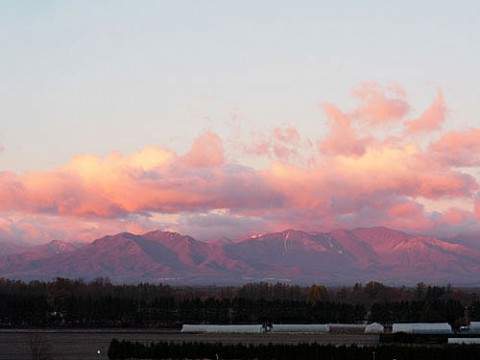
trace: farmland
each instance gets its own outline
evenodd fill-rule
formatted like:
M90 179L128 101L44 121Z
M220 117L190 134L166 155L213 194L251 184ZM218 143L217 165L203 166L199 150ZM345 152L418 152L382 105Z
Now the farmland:
M378 336L374 335L352 334L185 334L174 331L154 330L122 330L116 329L112 330L98 329L78 330L51 329L47 330L0 330L0 360L23 360L31 358L29 347L29 340L33 334L39 337L42 343L49 346L52 359L80 360L107 359L107 350L112 339L135 341L146 343L162 341L184 342L205 342L209 343L220 342L227 344L243 343L248 344L281 344L312 343L327 344L331 343L340 345L344 344L373 345L378 344Z

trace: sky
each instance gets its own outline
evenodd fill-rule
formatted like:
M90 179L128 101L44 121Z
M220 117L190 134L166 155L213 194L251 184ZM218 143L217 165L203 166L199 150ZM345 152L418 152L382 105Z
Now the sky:
M344 228L385 226L410 232L449 237L480 232L480 5L478 1L236 1L24 1L0 1L0 241L34 244L55 240L87 242L104 235L126 231L141 233L155 229L175 231L204 240L226 237L235 238L257 233L295 228L313 232Z

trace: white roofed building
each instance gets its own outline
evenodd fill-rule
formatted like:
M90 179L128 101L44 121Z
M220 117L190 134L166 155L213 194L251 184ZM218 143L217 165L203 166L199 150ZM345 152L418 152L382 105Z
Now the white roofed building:
M365 334L379 334L384 332L384 326L378 323L374 322L375 323L368 324L365 328Z
M326 324L273 324L270 331L273 333L286 332L288 333L293 332L307 333L330 332L330 325Z
M397 333L401 332L413 334L450 334L453 332L451 326L447 323L394 323L392 327L392 333Z
M265 331L262 325L205 325L201 324L197 325L193 324L183 324L181 331L183 333L261 333Z
M471 321L469 325L469 329L472 331L480 331L480 321Z
M480 344L480 338L448 338L448 344Z

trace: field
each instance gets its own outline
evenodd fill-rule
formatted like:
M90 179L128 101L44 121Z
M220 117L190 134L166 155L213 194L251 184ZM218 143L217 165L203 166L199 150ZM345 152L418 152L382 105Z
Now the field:
M322 344L343 344L374 345L378 343L378 336L374 335L352 334L184 334L177 332L154 330L66 330L0 330L0 360L24 360L31 359L31 353L29 349L30 339L34 336L44 344L49 344L52 359L79 360L107 359L107 350L112 339L135 341L148 343L160 341L189 342L208 342L265 344L270 343L307 343L316 342Z

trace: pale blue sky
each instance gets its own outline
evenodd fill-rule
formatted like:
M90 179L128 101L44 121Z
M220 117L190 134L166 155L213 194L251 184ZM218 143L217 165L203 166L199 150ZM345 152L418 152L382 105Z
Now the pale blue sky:
M230 118L237 113L245 131L260 130L283 124L292 124L303 134L317 136L324 131L324 117L319 108L319 103L330 102L347 109L353 102L349 92L364 81L395 82L404 87L415 110L422 111L435 97L437 86L443 89L450 116L448 126L479 126L480 82L480 1L199 1L0 1L0 145L4 149L0 156L0 169L20 172L55 168L68 162L75 153L105 154L117 149L125 153L151 145L167 146L182 153L189 147L193 138L208 128L223 135L231 132Z

